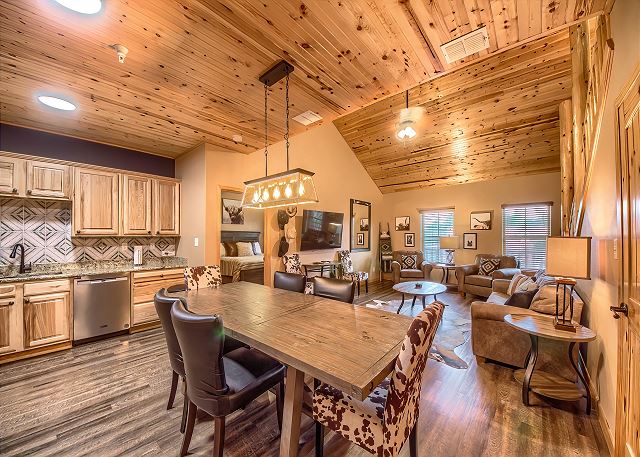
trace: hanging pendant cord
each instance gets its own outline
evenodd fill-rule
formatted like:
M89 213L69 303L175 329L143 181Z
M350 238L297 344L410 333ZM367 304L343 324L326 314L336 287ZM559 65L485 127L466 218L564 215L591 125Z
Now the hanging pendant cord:
M286 117L286 128L284 137L285 141L286 153L286 168L289 172L289 74L288 70L286 74L285 87Z
M265 137L264 144L265 166L265 176L268 176L268 86L264 83L264 127Z

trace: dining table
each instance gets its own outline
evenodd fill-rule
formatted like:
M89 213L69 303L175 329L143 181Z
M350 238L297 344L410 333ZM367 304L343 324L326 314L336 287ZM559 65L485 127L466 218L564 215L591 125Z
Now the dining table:
M203 288L171 295L186 297L190 311L198 314L221 315L226 334L286 364L285 396L279 456L292 457L298 455L305 375L330 385L359 400L364 400L392 371L402 343L412 320L406 316L311 295L284 290L247 282L233 282L214 288Z

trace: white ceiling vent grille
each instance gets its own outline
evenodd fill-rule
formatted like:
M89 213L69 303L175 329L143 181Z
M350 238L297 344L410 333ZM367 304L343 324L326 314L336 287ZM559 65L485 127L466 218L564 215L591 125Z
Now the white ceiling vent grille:
M448 63L452 63L470 55L476 53L489 47L489 39L486 27L482 27L442 45L441 48L447 62Z
M322 117L318 114L311 111L307 111L294 117L293 116L293 120L298 122L306 126L322 120Z

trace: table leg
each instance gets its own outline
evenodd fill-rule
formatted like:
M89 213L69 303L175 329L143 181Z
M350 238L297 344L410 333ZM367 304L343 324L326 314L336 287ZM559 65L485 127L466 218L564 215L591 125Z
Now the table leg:
M444 270L443 279L444 282L443 283L444 285L448 284L449 269L445 267L443 270Z
M397 312L397 314L400 314L400 312L404 304L405 297L403 292L402 297L402 299L401 304L398 309Z
M417 297L414 294L411 307L413 310L413 306L415 305L415 302Z
M426 306L425 301L425 296L423 296L425 295L421 296L421 300L423 309L424 310Z
M530 335L531 343L531 349L527 357L527 364L523 382L522 393L522 400L525 406L529 406L529 398L530 384L537 360L538 354L538 337L535 335Z
M586 393L586 414L590 416L591 408L591 395L589 387L583 374L579 369L574 360L573 355L573 350L576 342L570 342L568 352L570 361L572 366L576 372L580 381L585 389Z
M301 417L304 387L304 373L290 366L287 366L285 393L279 457L295 457L298 453Z

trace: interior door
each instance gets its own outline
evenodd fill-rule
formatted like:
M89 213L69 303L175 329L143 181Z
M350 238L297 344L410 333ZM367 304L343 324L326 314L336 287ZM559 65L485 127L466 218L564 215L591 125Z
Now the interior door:
M639 434L640 422L640 72L637 72L628 88L619 101L616 121L618 128L618 159L622 236L622 267L621 296L628 309L628 315L619 314L620 318L618 357L618 374L616 428L616 456L621 457L640 457L640 438Z

